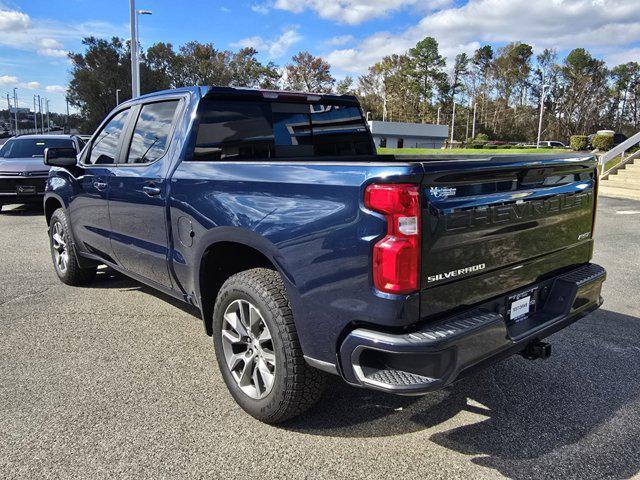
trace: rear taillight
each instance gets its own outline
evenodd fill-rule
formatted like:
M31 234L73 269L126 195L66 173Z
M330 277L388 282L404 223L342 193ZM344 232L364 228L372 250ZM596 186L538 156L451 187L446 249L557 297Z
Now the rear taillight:
M397 294L407 294L419 290L421 236L420 207L420 195L418 186L411 184L373 184L366 187L364 203L367 208L385 215L388 223L386 236L375 244L373 251L373 279L375 287L382 292Z

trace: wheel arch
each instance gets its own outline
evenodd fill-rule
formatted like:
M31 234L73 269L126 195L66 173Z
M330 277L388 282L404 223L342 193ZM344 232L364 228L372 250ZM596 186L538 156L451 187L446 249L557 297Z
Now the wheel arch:
M59 208L65 209L65 205L62 199L58 196L54 194L48 194L44 200L44 210L47 226L49 226L51 218L54 212Z
M257 241L253 241L225 236L209 242L201 250L200 260L195 277L196 292L206 333L212 335L212 319L214 306L217 295L221 287L228 278L236 273L253 268L268 268L276 271L282 276L291 304L294 311L292 298L295 289L291 288L293 284L278 257L276 247L260 237Z

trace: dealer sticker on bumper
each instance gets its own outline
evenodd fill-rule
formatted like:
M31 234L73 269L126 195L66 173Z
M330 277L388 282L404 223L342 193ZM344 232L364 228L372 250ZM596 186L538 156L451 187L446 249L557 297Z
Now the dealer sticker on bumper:
M528 296L521 299L514 301L511 305L510 313L509 317L511 320L515 320L526 315L530 313L530 308L531 296Z

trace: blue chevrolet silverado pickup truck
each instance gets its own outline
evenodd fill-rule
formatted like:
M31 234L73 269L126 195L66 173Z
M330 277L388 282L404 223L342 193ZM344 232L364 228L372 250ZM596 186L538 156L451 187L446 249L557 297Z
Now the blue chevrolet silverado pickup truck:
M355 97L228 88L194 87L154 93L119 105L102 123L80 154L60 147L45 151L45 163L51 167L44 202L54 266L59 279L72 286L90 282L102 264L199 308L207 335L212 336L219 368L233 397L248 413L265 422L281 422L302 413L320 397L327 373L341 376L348 384L400 394L423 394L445 386L490 363L517 352L530 359L549 357L551 346L542 340L599 307L605 270L591 262L598 181L595 158L583 155L429 156L421 157L378 155Z

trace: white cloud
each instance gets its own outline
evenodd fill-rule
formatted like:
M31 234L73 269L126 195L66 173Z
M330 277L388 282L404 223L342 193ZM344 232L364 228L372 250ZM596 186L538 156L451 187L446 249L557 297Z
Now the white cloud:
M59 49L63 47L62 43L61 43L57 40L50 38L41 38L38 43L41 47L51 49Z
M280 36L275 39L270 40L266 40L259 36L255 36L239 40L239 41L231 44L231 46L237 48L252 47L261 52L266 53L269 58L274 59L280 58L288 51L290 47L297 43L303 38L299 33L297 27L285 30Z
M60 49L49 48L45 48L43 49L39 49L37 50L37 54L43 56L55 57L62 58L67 57L68 53L66 50Z
M264 4L255 4L251 6L251 10L257 13L265 15L269 13L270 9L270 4L266 3Z
M18 78L15 76L3 75L1 76L0 77L0 86L6 87L10 87L14 86L18 84Z
M324 0L275 0L272 7L294 13L300 13L306 9L310 9L322 18L353 25L375 18L383 17L392 12L408 6L415 6L423 10L428 10L450 4L451 0L334 0L330 1Z
M28 29L30 24L30 20L29 16L21 12L12 10L0 10L0 33L7 33L21 31Z
M61 58L67 56L67 52L64 48L64 41L71 41L76 42L82 38L90 35L98 37L127 36L126 27L116 27L106 22L100 21L91 21L80 23L66 23L52 20L32 19L26 14L16 10L0 10L0 46L5 46L21 50L34 52L42 56L56 57Z
M617 65L635 61L636 62L640 61L640 47L634 47L636 48L625 49L625 50L613 52L605 55L605 59L609 65Z
M45 87L45 91L52 93L62 93L60 94L66 93L67 89L66 87L59 85L49 85Z
M27 82L20 82L18 77L9 75L0 76L0 86L8 88L16 87L22 89L29 89L31 90L38 89L42 86L40 83L35 81Z
M470 52L483 43L501 43L520 41L532 44L536 50L551 47L561 50L578 47L588 48L597 53L613 49L619 51L640 40L640 11L635 0L535 0L470 0L466 5L447 8L425 15L417 25L399 32L378 32L364 39L354 48L334 50L327 55L327 59L338 71L360 73L384 56L394 53L402 53L426 36L432 36L440 42L441 53L450 60L461 51Z
M342 35L340 36L335 36L329 39L325 42L326 45L331 46L342 46L349 43L353 42L355 39L352 35Z

